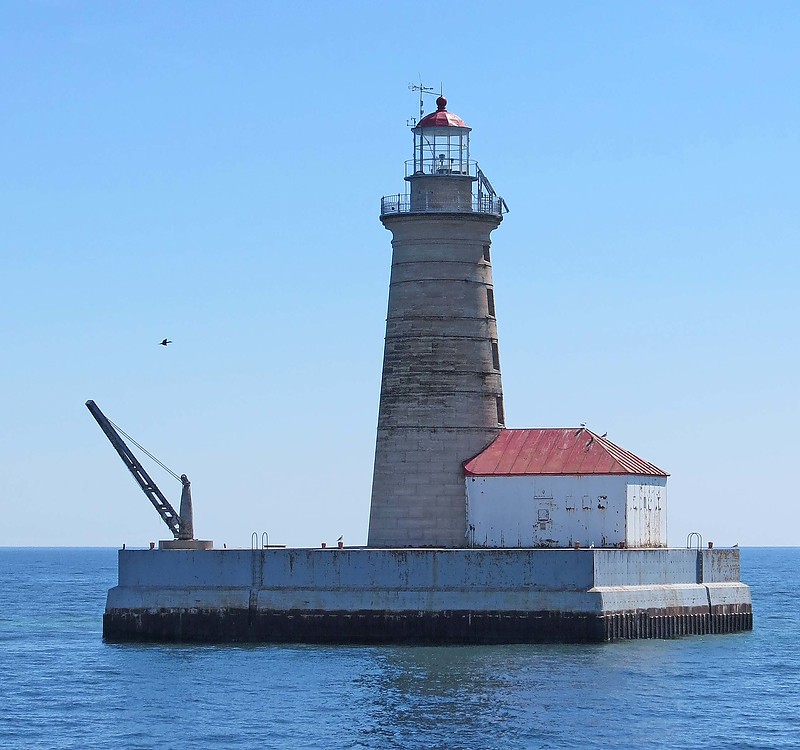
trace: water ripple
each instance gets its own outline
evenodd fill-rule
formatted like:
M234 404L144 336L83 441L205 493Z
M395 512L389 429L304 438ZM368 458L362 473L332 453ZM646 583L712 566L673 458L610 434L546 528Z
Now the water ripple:
M101 619L106 590L115 582L116 553L112 550L0 550L0 591L4 592L0 621L0 748L21 748L300 748L304 747L470 749L651 747L655 748L796 748L800 734L800 615L798 609L800 549L742 550L743 578L752 585L757 625L752 633L589 646L419 647L226 646L222 647L107 645L101 640Z

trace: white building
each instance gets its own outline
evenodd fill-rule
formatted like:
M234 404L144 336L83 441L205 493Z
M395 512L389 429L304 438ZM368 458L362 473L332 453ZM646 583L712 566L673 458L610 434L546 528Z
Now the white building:
M463 466L466 474L468 541L472 547L571 547L575 545L602 547L667 547L666 527L667 473L585 428L504 429L490 445Z

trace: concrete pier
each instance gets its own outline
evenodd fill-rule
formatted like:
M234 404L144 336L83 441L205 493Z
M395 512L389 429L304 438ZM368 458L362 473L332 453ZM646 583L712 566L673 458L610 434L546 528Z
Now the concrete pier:
M741 631L752 629L752 611L749 587L739 582L739 549L692 550L684 549L513 549L278 549L274 550L120 550L119 555L119 585L109 591L103 629L108 641L386 643L466 644L546 642L595 642L635 638L668 638L682 635Z

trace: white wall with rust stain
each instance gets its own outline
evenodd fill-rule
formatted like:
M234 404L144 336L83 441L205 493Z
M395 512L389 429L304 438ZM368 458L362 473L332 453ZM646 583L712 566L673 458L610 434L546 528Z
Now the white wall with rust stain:
M468 542L477 547L570 547L574 545L603 547L624 545L630 547L663 547L667 546L666 525L667 478L624 475L543 476L466 477L468 530Z

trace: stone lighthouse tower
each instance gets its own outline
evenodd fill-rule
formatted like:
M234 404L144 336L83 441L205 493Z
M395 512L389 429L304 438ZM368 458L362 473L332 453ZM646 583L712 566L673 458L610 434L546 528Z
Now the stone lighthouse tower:
M381 221L393 236L391 274L368 542L371 547L439 546L466 547L467 517L463 463L488 445L505 425L491 266L490 234L501 222L505 204L470 157L470 129L459 116L447 111L447 99L437 98L437 111L424 117L412 130L414 142L413 159L406 162L406 193L382 198Z

